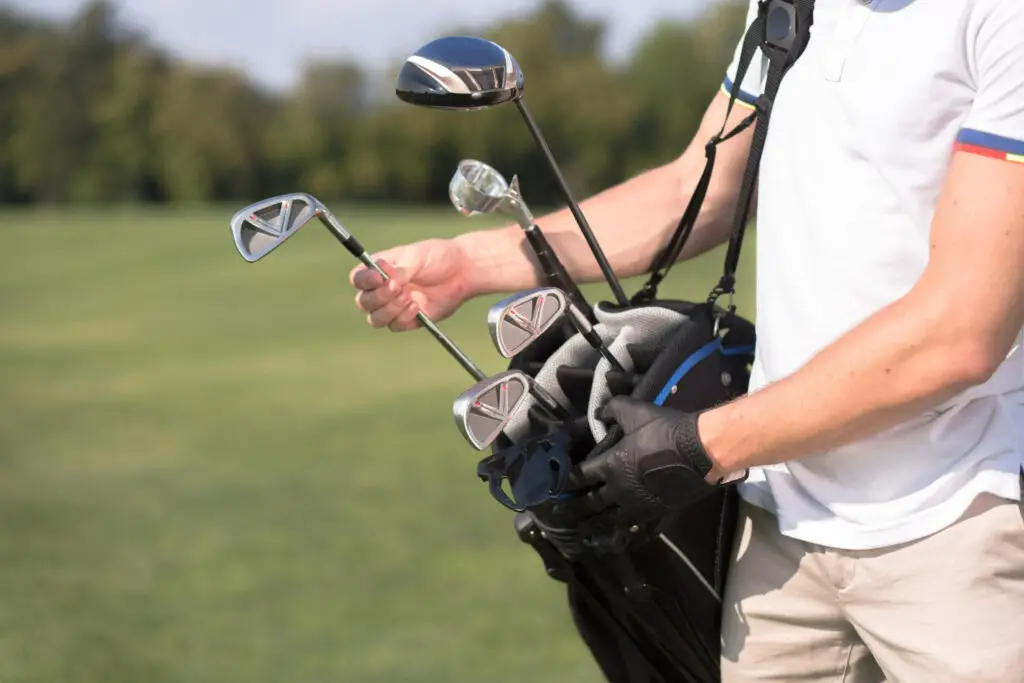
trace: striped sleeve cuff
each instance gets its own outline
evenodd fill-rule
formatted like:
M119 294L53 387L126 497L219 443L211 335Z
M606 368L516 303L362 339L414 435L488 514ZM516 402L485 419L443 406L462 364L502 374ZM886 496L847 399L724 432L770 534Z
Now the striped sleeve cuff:
M749 109L754 109L757 96L740 89L737 95L736 104L744 106ZM731 96L731 92L734 84L731 78L727 76L724 80L721 87L723 93L727 96Z
M1024 141L1014 139L972 129L964 128L958 134L954 149L983 156L1024 164Z

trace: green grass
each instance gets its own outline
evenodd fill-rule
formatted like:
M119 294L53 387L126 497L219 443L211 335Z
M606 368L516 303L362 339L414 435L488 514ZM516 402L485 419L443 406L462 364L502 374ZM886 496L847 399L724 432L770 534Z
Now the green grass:
M479 454L468 447L450 422L451 399L472 382L425 332L394 334L369 328L354 307L346 276L354 261L322 231L311 229L259 264L248 265L235 252L226 225L234 206L214 210L82 212L0 212L0 645L0 682L105 683L412 682L581 683L599 680L598 670L570 624L561 586L545 576L539 560L512 532L512 514L494 502L474 475ZM370 249L483 226L448 211L404 212L334 207ZM442 326L490 373L505 368L484 331L485 300L473 301ZM664 295L703 296L716 281L721 250L673 273ZM605 285L586 286L591 301L609 296ZM745 280L754 273L747 248Z

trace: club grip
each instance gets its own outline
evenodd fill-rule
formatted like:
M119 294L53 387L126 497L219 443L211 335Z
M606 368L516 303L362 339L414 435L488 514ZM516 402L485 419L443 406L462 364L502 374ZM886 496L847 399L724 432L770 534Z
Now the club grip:
M341 242L352 254L358 258L365 253L365 249L357 239L353 236L349 236L347 240L341 240Z
M335 238L342 245L354 256L359 259L364 261L365 249L353 234L348 232L326 208L321 206L318 212L318 217L323 224Z

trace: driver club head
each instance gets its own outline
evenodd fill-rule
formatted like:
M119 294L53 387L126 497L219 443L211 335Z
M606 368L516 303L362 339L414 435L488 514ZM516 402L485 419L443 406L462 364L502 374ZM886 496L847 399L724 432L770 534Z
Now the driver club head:
M530 379L526 374L517 370L508 370L480 381L462 393L453 403L453 414L457 427L470 444L479 451L485 449L496 439L523 404L529 394L530 388Z
M512 358L524 350L561 318L569 306L568 296L563 291L557 288L546 287L523 291L500 301L491 307L488 312L488 328L495 346L500 354L505 358Z
M448 36L431 41L406 59L398 74L395 93L401 100L416 105L439 109L481 109L507 102L521 97L524 85L523 73L512 54L492 41L470 36Z
M236 247L240 255L248 262L254 262L262 258L279 246L311 220L317 216L321 208L319 201L309 194L301 193L293 193L273 197L259 201L238 211L231 220L231 228Z

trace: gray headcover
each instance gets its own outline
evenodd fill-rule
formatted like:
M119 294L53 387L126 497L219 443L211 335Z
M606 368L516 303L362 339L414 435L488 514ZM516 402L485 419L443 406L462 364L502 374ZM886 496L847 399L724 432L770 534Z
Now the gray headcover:
M617 312L605 312L599 306L594 309L598 322L594 327L595 331L607 344L611 352L628 371L634 368L626 349L627 345L640 344L658 344L666 340L687 318L682 314L659 306L639 307ZM568 405L568 399L561 390L556 379L557 368L563 365L588 367L596 366L587 414L593 436L597 443L607 435L607 428L597 417L597 411L612 397L604 377L610 367L608 361L592 348L580 334L575 334L551 355L537 375L535 381L550 392L562 405ZM506 426L505 433L514 442L519 442L528 436L528 408L536 401L531 394Z

